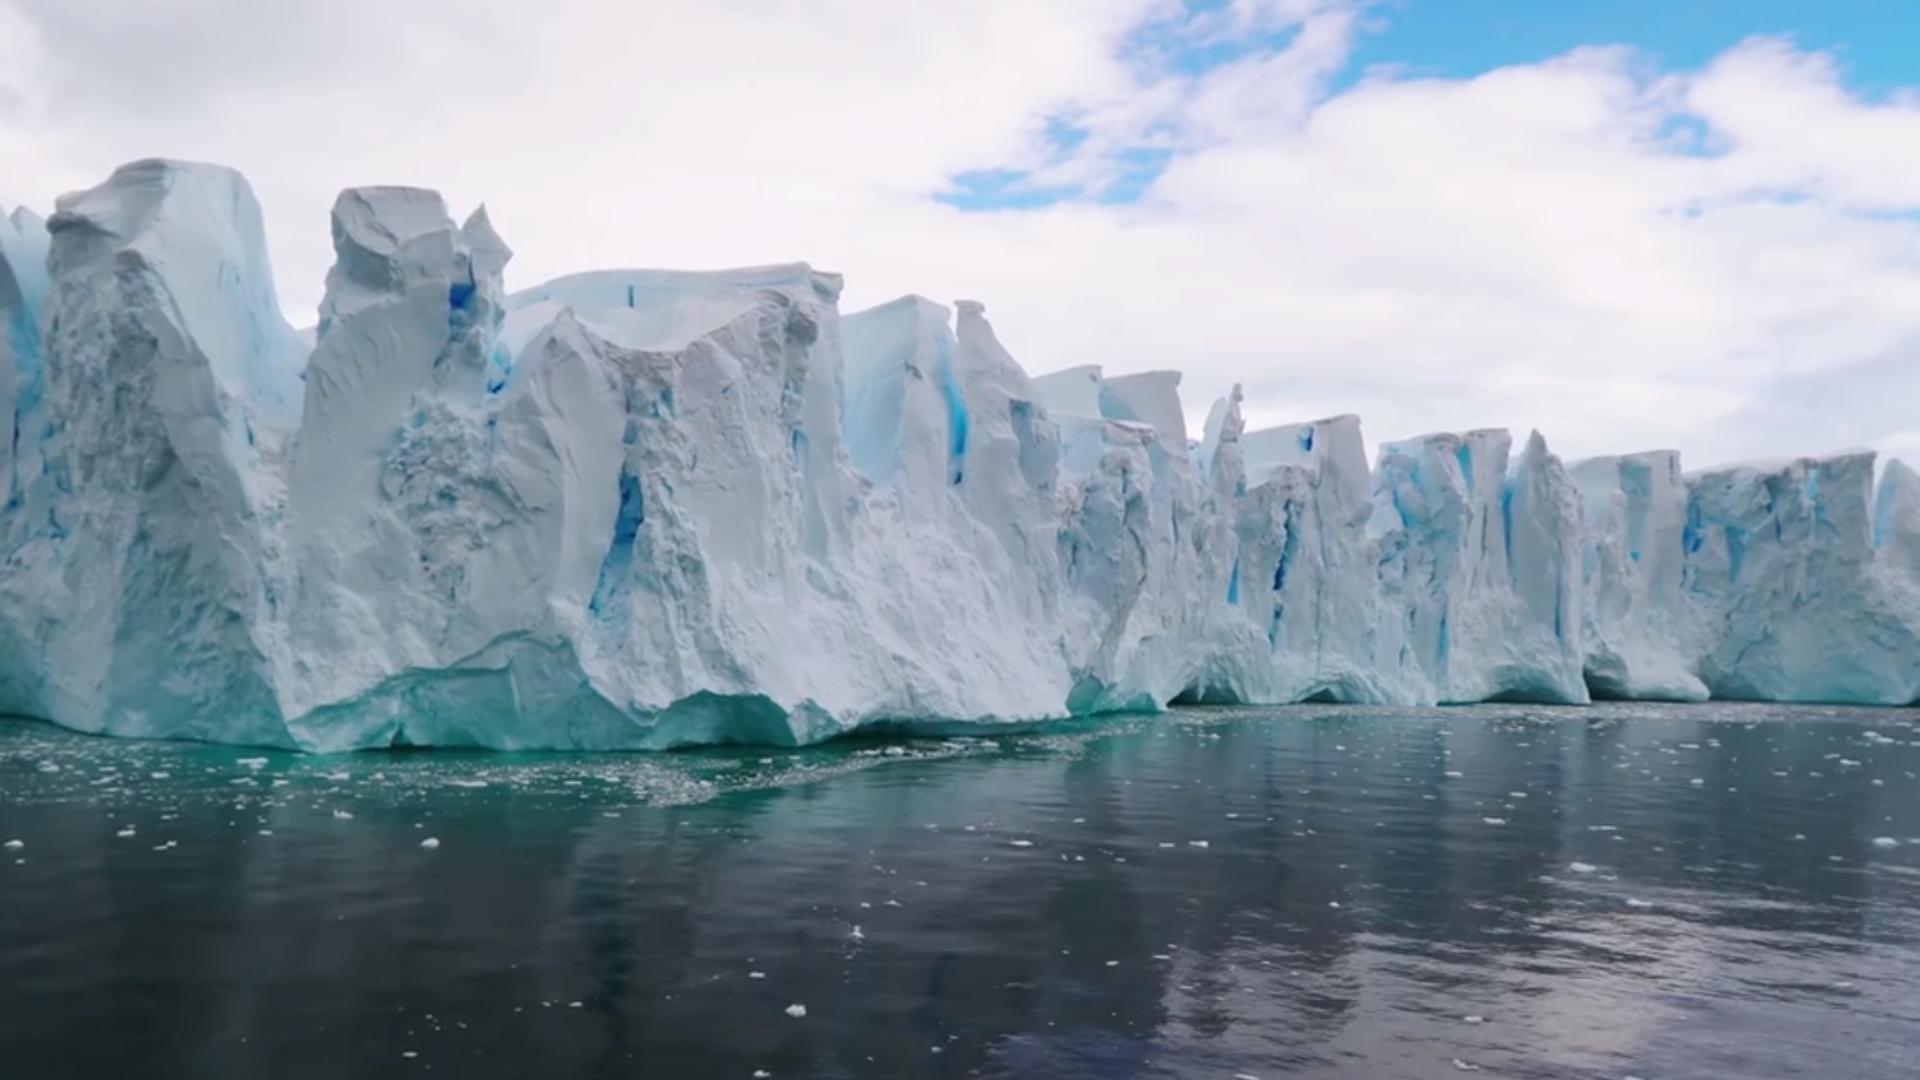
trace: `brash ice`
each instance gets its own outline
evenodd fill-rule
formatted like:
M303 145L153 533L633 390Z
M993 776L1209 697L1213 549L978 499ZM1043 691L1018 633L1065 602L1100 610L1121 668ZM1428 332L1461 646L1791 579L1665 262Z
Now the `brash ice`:
M334 750L406 744L538 748L660 747L729 741L804 744L883 720L990 725L1194 701L1585 702L1592 696L1910 704L1920 697L1920 475L1862 453L1683 473L1673 452L1562 463L1536 433L1517 450L1504 430L1432 435L1382 446L1370 468L1355 417L1245 431L1236 390L1190 440L1174 371L1106 378L1086 365L1031 380L996 338L981 305L908 298L842 318L839 278L798 264L713 273L596 271L507 295L501 277L511 253L482 212L456 225L437 193L397 187L347 190L333 210L334 263L316 330L299 334L281 317L252 192L224 168L144 160L61 202L46 221L22 211L0 220L0 548L0 709L95 732Z

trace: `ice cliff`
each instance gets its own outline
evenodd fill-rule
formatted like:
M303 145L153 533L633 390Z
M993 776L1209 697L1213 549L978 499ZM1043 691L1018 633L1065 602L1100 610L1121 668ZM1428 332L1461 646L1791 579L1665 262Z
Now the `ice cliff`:
M878 721L991 725L1187 701L1586 702L1592 697L1911 704L1920 698L1920 475L1857 453L1685 473L1670 451L1563 464L1536 433L1518 447L1504 430L1441 434L1382 445L1370 464L1356 417L1247 431L1236 390L1190 437L1175 371L1107 378L1092 365L1031 379L997 339L980 305L909 298L842 317L839 278L798 264L713 273L597 271L508 294L502 277L512 253L481 211L457 225L438 194L404 187L347 190L333 209L335 259L316 329L298 334L280 314L255 201L241 177L223 168L145 160L61 201L46 220L20 210L0 219L0 547L0 709L90 731L336 750L371 746L658 747L724 741L802 744Z

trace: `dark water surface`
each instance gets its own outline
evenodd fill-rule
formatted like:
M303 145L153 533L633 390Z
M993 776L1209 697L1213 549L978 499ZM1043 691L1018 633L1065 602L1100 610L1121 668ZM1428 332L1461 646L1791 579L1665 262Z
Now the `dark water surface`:
M1912 1080L1920 1060L1920 713L1715 706L1562 710L1511 707L1422 712L1345 709L1201 710L1079 733L663 756L393 754L317 757L87 739L26 722L0 722L0 840L22 843L0 851L0 1077L854 1077L1480 1077Z

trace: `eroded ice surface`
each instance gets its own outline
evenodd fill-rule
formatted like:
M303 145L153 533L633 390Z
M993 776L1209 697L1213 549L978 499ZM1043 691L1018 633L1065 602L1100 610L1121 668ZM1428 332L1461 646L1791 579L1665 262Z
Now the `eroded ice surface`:
M1107 377L1093 364L1032 380L996 338L980 304L908 298L842 318L839 277L798 264L719 272L599 271L508 295L501 276L512 254L481 210L459 225L433 191L371 187L343 192L332 215L336 259L316 328L297 334L280 315L254 197L237 173L215 167L148 160L63 200L48 220L20 211L0 220L0 447L7 494L0 520L0 708L90 731L333 749L412 743L523 747L655 747L730 740L805 744L878 720L990 725L1191 701L1428 703L1722 697L1901 705L1920 699L1920 476L1862 453L1683 473L1675 453L1651 452L1563 465L1538 434L1444 433L1388 444L1369 463L1355 416L1246 431L1236 390L1190 440L1176 371Z

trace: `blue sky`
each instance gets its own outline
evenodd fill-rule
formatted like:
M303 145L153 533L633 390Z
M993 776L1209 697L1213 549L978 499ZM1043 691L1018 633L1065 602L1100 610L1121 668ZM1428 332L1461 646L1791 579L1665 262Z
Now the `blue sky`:
M1401 78L1464 79L1503 67L1537 62L1588 46L1628 46L1662 71L1694 71L1751 36L1789 37L1799 48L1830 53L1839 59L1849 88L1871 100L1920 83L1920 0L1405 0L1373 0L1344 68L1331 79L1328 91L1336 93L1375 71ZM1079 197L1113 205L1137 200L1168 162L1167 150L1142 147L1121 153L1121 178L1091 191L1070 185L1030 183L1028 173L1012 169L981 169L959 173L939 201L961 209L986 212L1028 210ZM1137 34L1132 47L1145 64L1152 58L1179 74L1197 76L1256 51L1278 51L1291 43L1298 28L1289 27L1196 45L1182 40L1177 23L1153 26ZM1062 157L1078 147L1084 134L1068 119L1054 118L1044 139ZM1197 18L1220 11L1228 0L1188 0L1186 11Z
M1583 46L1612 44L1635 46L1668 70L1695 68L1755 34L1792 36L1800 47L1836 52L1848 69L1850 85L1872 92L1920 82L1920 4L1901 0L1392 0L1378 7L1378 28L1361 37L1350 73L1372 65L1403 65L1409 75L1467 77L1502 66L1533 62Z
M609 6L601 0L338 0L326 5L262 5L256 0L0 0L0 202L50 211L58 194L92 186L123 161L157 154L237 166L259 194L283 304L298 325L313 322L334 257L327 214L342 187L389 182L438 188L460 217L482 202L510 247L513 288L605 267L723 268L802 260L845 275L844 312L914 295L982 301L1007 348L1034 374L1094 363L1112 375L1178 368L1182 404L1194 425L1237 383L1252 428L1357 412L1373 441L1484 427L1539 428L1563 456L1675 447L1693 464L1866 446L1920 460L1920 96L1920 0L1189 0L664 0ZM1592 46L1628 46L1634 60L1589 52L1579 63L1546 63ZM1648 136L1678 127L1707 133L1699 143Z

